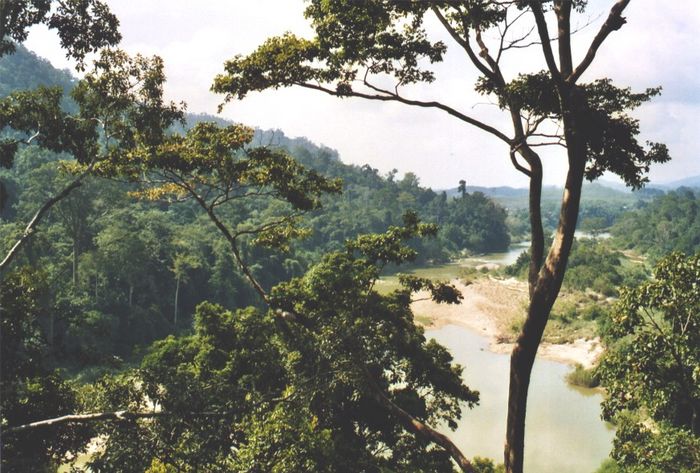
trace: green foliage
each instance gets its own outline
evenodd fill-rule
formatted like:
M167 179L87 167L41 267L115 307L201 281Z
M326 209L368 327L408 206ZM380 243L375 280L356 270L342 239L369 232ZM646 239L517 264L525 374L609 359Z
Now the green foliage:
M149 59L139 56L131 58L122 51L115 50L102 52L91 71L70 92L77 105L78 113L65 112L62 104L64 91L58 87L49 88L42 86L32 90L17 90L0 99L0 127L10 134L5 136L0 143L0 164L7 168L12 167L15 155L20 146L36 145L51 151L68 153L80 164L85 165L121 155L135 146L156 146L163 138L164 131L174 122L182 119L182 112L174 103L164 103L162 86L164 78L162 61L156 57Z
M82 141L76 148L73 139L68 137L79 131L71 125L76 122L67 120L66 115L61 109L61 103L63 91L58 87L48 88L42 86L34 90L23 90L13 92L0 100L0 125L3 129L9 128L17 132L32 136L38 145L55 152L74 151L85 145ZM3 138L1 149L0 162L4 168L10 168L19 145L20 141L14 138Z
M424 221L436 223L439 227L436 240L414 240L410 245L419 252L416 262L445 262L453 255L482 252L488 250L505 251L509 240L505 224L506 212L491 200L475 194L467 195L465 199L449 199L445 193L437 193L421 187L416 176L408 172L401 180L396 180L392 172L383 179L377 171L368 166L360 168L347 166L335 161L324 163L317 160L305 161L314 166L323 165L329 175L341 177L344 185L342 198L323 198L324 213L311 216L310 222L314 230L304 249L338 250L340 242L353 238L362 233L384 231L388 225L399 225L403 214L408 211L415 210ZM307 159L304 153L298 153L299 159Z
M592 239L577 239L570 255L564 283L570 287L581 290L589 289L607 296L615 295L618 287L623 281L620 259L622 255L610 250L598 240Z
M157 56L148 58L138 54L132 57L120 50L104 50L95 61L92 68L72 91L72 96L80 107L79 120L93 121L99 117L102 121L104 144L111 153L123 152L137 146L156 146L163 140L165 132L172 124L183 120L184 103L179 105L164 100L163 86L165 81L163 60Z
M616 463L613 459L607 458L596 471L595 473L620 473L620 469Z
M573 371L572 371L566 375L566 379L569 384L582 387L591 388L599 386L600 382L599 378L594 368L585 368L580 364L576 364Z
M645 188L632 192L627 192L610 188L596 182L583 184L577 229L593 235L597 233L609 231L610 227L625 213L650 201L661 191L651 188ZM468 190L482 192L495 202L508 209L508 225L511 236L515 241L525 241L530 238L529 234L530 228L527 189L517 189L506 187L491 188L475 187L468 188ZM551 186L544 186L542 190L541 207L543 226L546 234L555 231L557 225L563 188Z
M310 41L299 38L291 34L269 39L254 53L247 57L237 57L225 64L227 74L216 77L213 89L225 94L227 101L234 97L242 98L252 91L317 81L326 82L336 82L335 89L339 95L348 95L352 90L351 82L359 76L357 66L371 57L376 60L371 67L372 72L389 74L400 80L402 84L433 81L433 73L419 66L422 58L432 63L441 60L446 48L442 42L430 43L422 28L422 16L428 8L428 4L399 2L390 2L384 5L374 4L360 4L350 1L312 1L305 11L317 33L317 37ZM395 23L399 18L405 21L401 27Z
M654 428L645 427L641 420L630 420L618 430L613 456L625 471L654 471L657 465L676 465L661 470L672 471L692 471L687 467L698 460L698 437L700 433L700 321L698 317L700 306L700 254L689 257L674 253L659 261L654 271L654 279L635 288L622 291L613 318L612 333L622 340L610 348L600 367L601 380L610 394L603 404L603 413L606 418L612 418L626 411L636 411L648 415L654 422ZM677 441L670 458L662 453ZM640 469L635 470L633 466L638 464Z
M619 285L636 283L645 279L646 275L644 268L630 264L622 265L625 258L620 252L611 249L604 240L596 239L583 238L575 240L568 262L566 275L564 279L564 287L581 291L591 290L605 296L616 296ZM522 278L526 278L529 265L529 250L520 255L515 263L505 268L505 274ZM590 318L598 318L590 314Z
M184 471L266 471L285 472L308 471L453 471L448 455L402 429L377 398L376 389L381 389L400 407L423 421L456 427L462 403L472 407L479 396L461 383L461 368L452 364L448 351L433 341L427 342L410 313L410 288L382 297L373 290L382 262L402 263L411 255L400 243L431 229L408 215L406 227L390 229L386 234L363 237L348 243L346 251L329 254L303 276L274 287L269 303L276 309L263 312L253 307L232 312L205 302L198 307L192 336L170 337L155 344L139 369L140 382L131 384L166 414L149 421L111 429L105 450L98 453L91 466L99 471L128 463L132 468L145 469L152 465ZM125 396L125 404L135 397L117 386L110 398Z
M48 87L61 87L64 97L68 98L70 91L74 86L76 81L75 77L68 71L55 69L48 60L42 59L19 43L14 53L0 57L0 93L0 97L4 97L15 91L36 89L41 86ZM64 110L71 108L70 112L74 112L75 104L64 99L63 106Z
M444 224L443 233L446 240L452 244L453 251L467 249L479 253L501 251L507 248L510 243L510 237L505 223L507 214L504 208L495 203L479 191L471 194L465 193L459 198L454 199L447 207L447 217Z
M644 176L651 163L663 163L670 159L665 145L658 143L647 143L647 149L638 143L636 137L639 133L639 121L631 117L627 112L638 107L660 93L661 88L651 88L641 93L633 93L630 88L620 88L613 85L611 80L606 78L579 86L577 99L585 102L585 108L582 113L579 132L586 145L588 164L585 173L587 179L593 181L608 171L620 176L628 186L637 189L642 187L649 180ZM554 80L546 70L533 74L521 74L503 88L491 80L481 79L477 84L476 90L485 95L496 95L502 109L514 106L526 111L537 117L561 119L562 107Z
M1 350L0 421L3 428L19 425L75 412L77 405L74 391L50 366L40 324L47 322L47 315L42 313L38 301L46 290L42 275L28 270L23 270L9 274L0 281L0 318L2 338ZM1 469L8 472L41 471L47 470L66 453L80 448L90 437L86 428L61 426L25 432L3 433L2 443L3 451Z
M27 37L30 27L39 24L43 24L56 31L60 39L61 47L66 50L68 56L77 60L81 64L86 54L108 46L116 45L122 37L117 30L119 22L104 2L97 0L69 0L65 1L37 0L10 2L3 5L0 11L0 20L4 37L0 39L0 56L14 52L16 46L15 42L22 43Z
M652 202L624 215L611 229L612 234L617 244L623 248L634 249L641 253L646 253L656 259L672 251L677 251L692 254L700 250L700 196L697 192L687 189L681 189L656 198Z
M475 473L505 473L505 466L502 464L495 464L492 460L476 456L473 460L473 465Z
M118 162L115 172L135 178L146 170L179 175L169 183L176 188L176 194L186 193L191 188L200 186L214 190L219 185L229 192L225 195L217 195L216 205L233 199L259 195L270 195L286 200L297 210L309 210L319 207L318 197L323 193L340 191L340 180L327 180L316 172L305 168L288 155L276 150L265 148L243 149L252 139L252 129L234 124L222 129L213 123L199 123L184 136L176 135L169 137L155 152L148 146L134 152L125 163ZM188 183L177 185L184 176L191 177ZM158 188L150 191L160 196L160 192ZM166 193L173 187L166 187L162 193Z
M623 416L617 426L616 437L614 441L613 457L618 465L618 471L626 473L649 473L663 471L671 471L681 473L695 473L700 462L700 438L684 429L676 427L663 422L650 428L642 423Z

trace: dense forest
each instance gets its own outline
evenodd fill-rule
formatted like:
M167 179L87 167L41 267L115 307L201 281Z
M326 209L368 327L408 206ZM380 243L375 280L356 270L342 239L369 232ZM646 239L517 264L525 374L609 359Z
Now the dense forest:
M47 331L47 340L55 353L77 363L95 363L110 358L115 352L128 358L134 346L146 344L191 323L195 306L205 300L233 309L257 304L257 296L236 270L222 238L200 209L190 203L144 202L127 196L137 188L132 184L93 177L56 206L22 256L27 265L41 269L47 305L41 308L51 320L41 320ZM509 244L505 210L480 193L466 193L455 198L421 187L416 176L409 173L399 180L394 173L383 176L369 166L358 167L343 164L334 150L320 147L303 138L289 139L280 131L257 131L252 141L285 151L301 164L328 177L343 180L342 194L323 197L321 208L307 215L304 224L310 234L281 254L249 245L242 248L257 278L266 288L303 273L325 253L343 248L344 242L361 234L385 231L389 226L401 224L404 213L414 209L423 221L441 225L435 239L410 242L417 249L418 261L444 261L457 254L505 250ZM3 208L3 223L0 229L6 250L37 207L71 180L62 169L64 156L29 146L18 153L12 170L1 172L8 197ZM73 84L71 77L56 71L21 46L16 53L3 59L0 66L31 76L36 84L47 86ZM275 214L275 201L262 199L236 207L236 220L243 226ZM210 116L186 116L188 127L212 121ZM13 84L3 85L10 92Z
M605 389L601 417L616 427L610 455L598 472L697 472L700 456L700 234L697 190L644 188L649 165L670 159L664 144L637 144L638 122L626 114L659 93L655 88L637 94L602 80L574 86L576 100L564 100L577 71L557 82L558 69L519 76L507 84L479 34L507 19L507 8L528 9L541 27L542 4L497 5L463 12L456 4L432 5L432 13L469 49L469 29L476 30L483 61L471 54L484 78L476 89L512 112L516 131L533 126L532 134L509 143L511 160L530 180L530 189L476 187L456 176L455 188L436 191L421 185L419 175L346 164L332 147L204 114L186 113L184 105L165 100L163 61L104 47L118 44L117 20L102 2L1 6L0 69L0 385L0 458L2 471L190 472L419 472L522 473L525 408L532 364L541 340L552 343L595 340L605 351L590 370L579 365L569 376L571 384ZM332 2L311 2L306 13L323 41L312 44L289 35L269 40L253 53L230 60L213 86L228 102L257 90L302 85L341 97L368 95L353 89L354 66L372 63L364 78L380 73L398 76L401 84L434 80L419 64L441 61L445 44L426 41L421 18L429 7L387 1L370 14ZM425 335L430 320L413 313L415 301L454 306L464 301L462 289L482 284L516 288L528 302L509 301L519 313L499 336L513 343L505 458L467 458L451 436L466 409L478 408L482 393L467 384L449 349ZM542 186L539 156L528 141L545 119L562 125L559 141L570 141L569 154L585 149L587 167L570 172L566 188ZM39 22L59 31L63 48L79 62L82 78L56 69L23 46L27 26ZM510 264L483 262L479 258L510 250L516 241L528 247ZM588 183L606 172L617 174L634 192ZM400 94L369 85L373 99L406 101ZM574 116L588 120L578 149ZM367 36L358 44L344 35L357 29ZM85 67L86 53L99 51L93 66ZM556 0L554 9L564 29L564 10ZM484 125L479 126L503 141L505 134ZM414 19L399 33L397 18Z
M657 258L670 252L675 251L691 254L697 253L700 249L700 196L697 189L681 188L675 191L671 191L636 210L625 214L615 222L611 229L612 235L619 241L619 245L623 248L633 249L641 253L645 253Z

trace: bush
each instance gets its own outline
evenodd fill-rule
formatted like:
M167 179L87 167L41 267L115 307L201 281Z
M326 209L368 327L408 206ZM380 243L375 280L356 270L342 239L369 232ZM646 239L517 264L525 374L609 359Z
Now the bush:
M584 320L598 320L608 315L607 314L606 310L598 304L590 304L583 308L580 312L580 317Z
M473 460L474 473L505 473L505 468L503 464L495 465L493 461L489 459L476 456Z
M590 388L596 387L600 385L600 381L595 368L586 369L580 364L576 364L574 370L566 375L566 379L569 384L576 386Z
M613 459L607 458L596 471L595 473L620 473L620 469L616 462Z

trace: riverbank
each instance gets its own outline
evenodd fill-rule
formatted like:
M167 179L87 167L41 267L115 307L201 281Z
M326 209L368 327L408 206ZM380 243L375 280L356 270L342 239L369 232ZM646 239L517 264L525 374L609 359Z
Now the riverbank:
M489 350L496 353L510 353L514 345L516 329L522 324L528 300L527 283L513 279L498 279L487 277L477 279L469 284L465 284L457 278L451 281L462 293L464 300L459 305L438 304L428 298L428 293L416 293L412 308L418 323L428 329L440 328L450 324L458 325L476 332L489 340ZM539 346L538 355L550 360L572 365L579 364L587 368L593 367L604 350L599 339L595 338L578 338L569 343L557 344L544 342Z

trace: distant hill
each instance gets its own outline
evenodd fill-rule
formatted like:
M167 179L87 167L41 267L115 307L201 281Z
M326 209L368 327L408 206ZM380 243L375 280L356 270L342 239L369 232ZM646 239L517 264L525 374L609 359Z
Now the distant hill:
M63 106L69 110L77 106L68 96L78 80L67 70L56 69L49 61L40 57L19 43L15 53L0 58L0 97L6 96L14 91L35 88L40 86L51 87L57 86L62 88L66 97ZM338 152L323 145L318 146L310 140L304 137L292 138L288 137L280 130L256 130L253 144L279 146L289 149L304 148L312 151L323 150L331 159L339 160ZM201 122L214 122L221 126L225 126L234 123L223 118L208 114L186 113L187 128ZM184 131L184 127L176 126L173 131Z
M668 190L672 190L677 189L682 187L693 188L700 188L700 175L696 175L673 181L666 183L654 183L653 186L659 188Z
M606 204L604 205L616 204L621 206L628 205L633 205L640 200L650 200L662 191L650 191L645 189L641 191L631 192L627 190L618 190L601 183L584 183L581 203L585 206ZM512 210L526 209L528 205L528 188L514 188L505 186L497 187L467 186L467 193L480 192L498 202L505 207ZM556 186L543 186L542 193L542 203L543 207L557 206L561 200L563 189ZM446 190L448 196L455 196L459 194L457 188Z
M682 187L693 188L700 188L700 175L694 175L677 180L666 182L659 182L653 181L647 184L644 188L637 192L649 192L657 194L662 194L666 191L674 190ZM623 183L602 179L598 181L601 185L617 190L631 192L631 189L625 187Z
M278 129L274 130L263 130L255 127L255 133L252 144L255 146L269 146L280 147L292 150L296 148L301 148L306 149L314 153L321 151L328 155L328 158L336 161L340 161L339 154L336 150L322 144L318 145L305 137L296 137L292 138L285 135L283 131ZM235 123L230 120L220 117L208 114L204 114L186 113L186 127L177 127L175 131L184 131L185 128L192 127L198 123L205 122L213 122L221 126L226 126Z
M47 87L53 87L57 86L62 88L66 97L63 106L69 110L76 105L67 97L77 80L69 71L56 69L50 62L38 56L19 43L14 53L0 57L0 97L4 97L16 90L31 89L42 86Z

